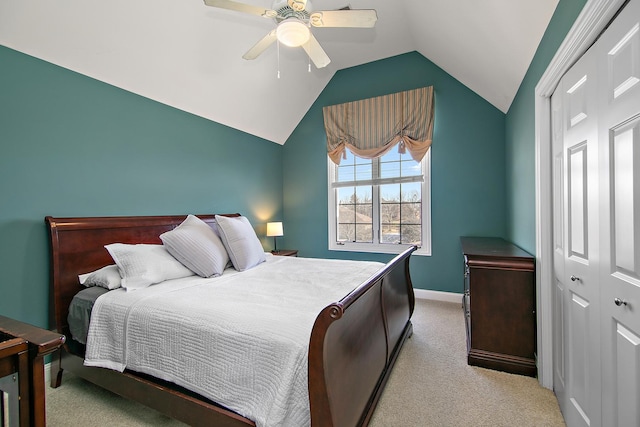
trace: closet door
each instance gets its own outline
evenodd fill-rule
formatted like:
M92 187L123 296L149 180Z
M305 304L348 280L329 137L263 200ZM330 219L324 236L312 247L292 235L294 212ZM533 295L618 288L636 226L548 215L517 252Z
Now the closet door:
M564 126L562 106L563 92L560 88L551 98L552 147L551 152L552 156L553 232L554 283L552 292L553 296L553 317L554 321L553 336L553 379L554 391L559 402L566 402L566 367L565 350L566 346L565 331L566 327L565 310L565 260L564 193L564 176L565 164L564 159L563 132Z
M562 213L563 237L563 260L557 259L556 264L563 263L562 268L556 268L557 298L558 311L562 313L561 324L556 324L554 328L561 328L562 345L554 351L562 351L564 375L564 390L558 394L560 406L568 426L583 426L598 425L601 417L601 407L599 287L599 214L597 84L598 79L596 57L591 48L564 76L555 96L562 96L561 122L562 126L562 177L562 198L558 207Z
M630 0L610 26L563 78L552 99L553 147L555 281L554 304L554 387L568 426L640 426L640 0Z
M601 203L600 207L601 265L602 371L603 426L640 426L640 0L633 0L623 10L597 43L600 86L598 102L600 122L599 130L601 164L600 173Z

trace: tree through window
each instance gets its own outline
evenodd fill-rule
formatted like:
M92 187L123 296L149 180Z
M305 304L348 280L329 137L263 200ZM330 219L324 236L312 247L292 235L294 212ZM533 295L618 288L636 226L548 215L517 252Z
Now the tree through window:
M330 207L330 249L384 252L399 252L399 245L418 245L424 255L430 250L430 227L428 223L430 206L428 194L428 169L429 155L420 162L416 162L409 154L402 154L393 148L387 154L375 159L364 159L356 156L348 150L338 166L329 161Z

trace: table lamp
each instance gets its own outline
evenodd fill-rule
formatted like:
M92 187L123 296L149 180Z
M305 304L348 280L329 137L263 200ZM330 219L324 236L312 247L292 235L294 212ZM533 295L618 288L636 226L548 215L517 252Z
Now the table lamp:
M267 225L267 231L266 235L269 237L273 237L274 239L274 253L278 253L277 246L276 237L279 236L283 236L283 227L282 222L268 222Z

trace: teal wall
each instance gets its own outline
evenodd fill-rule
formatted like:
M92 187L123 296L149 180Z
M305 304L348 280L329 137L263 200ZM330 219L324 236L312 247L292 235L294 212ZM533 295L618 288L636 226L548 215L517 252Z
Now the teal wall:
M286 227L281 247L298 248L303 256L387 261L391 256L327 251L327 165L322 113L323 106L433 85L436 93L436 117L432 155L432 257L413 257L411 268L415 288L462 292L459 235L490 235L507 237L530 252L535 251L534 88L586 0L561 0L514 101L506 116L424 57L415 52L339 71L313 104L284 147L164 105L0 46L0 272L0 314L46 327L48 316L49 251L44 216L151 215L240 211L249 217L260 233L269 219L283 219Z
M133 94L0 46L0 273L0 314L41 326L48 326L49 250L44 219L45 215L64 216L144 215L237 212L247 215L259 230L269 219L282 217L282 146L255 137Z
M418 53L413 52L337 72L284 145L283 159L284 219L285 233L283 246L297 248L303 256L387 261L392 255L341 252L328 250L327 166L326 139L323 124L322 107L426 86L433 85L436 99L435 122L432 151L432 257L415 256L412 260L411 271L414 288L456 292L462 292L462 259L458 238L463 235L477 235L505 236L506 231L504 175L505 177L504 114Z
M507 212L508 224L507 237L519 246L531 253L535 254L535 149L535 87L585 4L587 0L560 0L533 59L506 117L505 129L506 141L506 174Z

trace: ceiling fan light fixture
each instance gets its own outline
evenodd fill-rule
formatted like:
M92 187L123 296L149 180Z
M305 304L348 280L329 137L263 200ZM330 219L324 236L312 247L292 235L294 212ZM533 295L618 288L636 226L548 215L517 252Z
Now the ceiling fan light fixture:
M306 25L301 21L294 19L288 19L279 24L276 31L276 35L279 42L291 47L297 47L306 43L310 37L310 31L307 25Z

